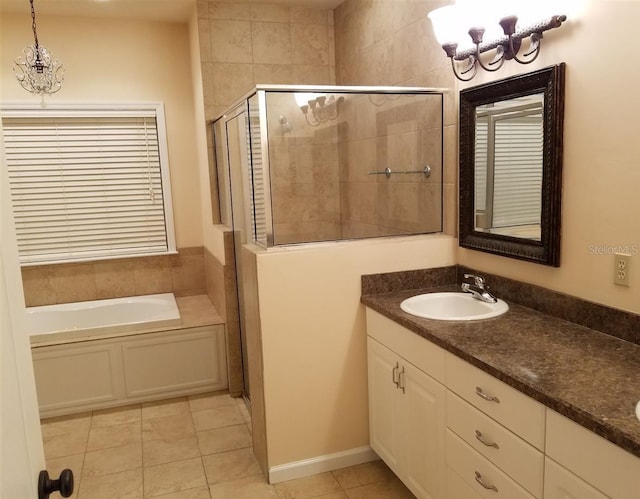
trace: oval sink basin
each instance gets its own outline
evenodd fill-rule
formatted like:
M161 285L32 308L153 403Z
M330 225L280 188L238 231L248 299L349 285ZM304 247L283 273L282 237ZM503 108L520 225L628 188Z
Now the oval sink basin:
M403 311L415 316L431 319L449 321L467 321L491 318L499 316L507 312L509 308L506 302L499 300L495 303L487 303L474 298L471 294L459 292L441 292L439 293L430 293L414 296L403 301L400 306Z

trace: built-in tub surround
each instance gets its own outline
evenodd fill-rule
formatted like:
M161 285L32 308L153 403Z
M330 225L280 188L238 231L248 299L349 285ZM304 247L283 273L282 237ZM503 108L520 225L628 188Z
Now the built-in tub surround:
M32 352L40 412L43 417L55 416L146 401L223 389L227 387L224 324L206 295L180 297L176 301L180 319L154 320L157 311L147 298L139 298L142 315L151 308L148 322L132 319L130 325L116 324L110 327L91 327L63 330L32 336ZM130 315L128 302L135 299L74 303L75 308L108 306L110 315L119 316L117 307L124 307L125 315ZM43 314L51 314L51 308L62 308L64 317L70 305L45 306ZM153 297L155 302L163 298L173 302L173 296ZM171 308L169 303L163 308Z
M408 297L433 290L457 290L456 280L446 282L452 275L469 270L455 267L409 272L405 289L401 289L402 273L393 273L385 284L384 275L363 276L363 290L362 303L492 375L635 455L640 456L640 425L634 413L640 388L640 346L560 318L555 317L521 305L509 298L509 293L515 293L515 288L501 294L500 281L496 276L485 276L494 293L509 302L510 310L501 317L473 322L447 322L424 319L409 315L400 309L400 303ZM569 297L565 300L578 307L580 301ZM612 310L613 317L625 313Z
M184 296L204 294L206 287L204 271L204 251L201 246L191 248L180 248L177 255L154 256L108 260L91 262L30 266L21 268L26 307L84 301L173 292L176 296Z

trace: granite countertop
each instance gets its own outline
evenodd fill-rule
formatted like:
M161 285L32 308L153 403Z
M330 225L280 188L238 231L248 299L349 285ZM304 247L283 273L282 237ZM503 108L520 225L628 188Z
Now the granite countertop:
M407 314L400 309L400 303L408 297L427 292L442 291L459 291L459 287L445 286L441 287L367 295L360 297L363 304L465 360L633 454L640 457L640 422L635 416L635 405L640 399L640 346L592 329L509 302L510 310L502 316L496 318L469 322L460 321L452 322L424 319Z

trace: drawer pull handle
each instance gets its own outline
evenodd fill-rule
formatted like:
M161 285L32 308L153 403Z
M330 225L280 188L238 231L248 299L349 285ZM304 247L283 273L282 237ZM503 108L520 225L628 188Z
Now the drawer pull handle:
M399 379L398 371L399 369L399 364L400 363L396 362L396 366L392 369L392 380L393 382L396 386L398 389Z
M475 480L484 488L488 490L492 490L497 493L498 491L499 493L498 488L494 485L489 485L485 484L482 475L477 471L475 471Z
M482 443L484 445L488 447L492 447L496 449L499 449L499 445L496 443L487 441L484 436L479 430L475 430L475 435L476 439Z
M405 380L405 367L403 366L399 374L399 380L398 386L402 391L403 395L405 392L405 387L406 389Z
M491 402L500 403L500 402L499 398L494 396L488 395L479 387L477 385L476 390L476 394L485 400Z

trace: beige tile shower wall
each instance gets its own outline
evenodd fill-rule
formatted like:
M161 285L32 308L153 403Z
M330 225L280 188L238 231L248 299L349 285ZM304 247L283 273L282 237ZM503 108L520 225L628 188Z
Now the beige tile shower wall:
M212 119L223 112L233 103L257 84L335 84L335 76L333 22L332 11L266 3L255 3L239 1L215 2L200 0L198 4L198 16L206 118Z
M36 306L121 297L173 292L177 296L205 294L204 259L202 247L180 249L178 255L146 257L114 260L99 262L64 264L28 267L22 269L23 286L26 306Z
M282 244L340 239L340 193L338 151L336 145L338 141L337 121L331 120L316 127L309 126L296 103L293 95L288 93L269 93L267 97L269 146L269 161L272 195L272 212L275 244ZM283 127L279 121L281 116L286 118L291 128Z
M347 97L342 109L340 129L341 191L343 238L438 232L442 230L441 220L442 206L441 186L442 138L440 96L418 96L354 95ZM394 171L422 171L425 165L432 165L432 174L428 177L420 173L408 174L374 175L369 172L383 172L387 167Z
M455 235L457 231L457 94L452 91L455 87L455 81L448 62L434 36L427 15L431 10L451 2L445 1L403 0L377 0L373 2L358 0L347 0L334 11L336 42L336 83L340 85L386 85L419 86L451 89L445 96L444 131L444 161L443 182L444 202L443 227L446 234ZM370 210L373 196L378 196L378 189L388 189L390 184L384 184L380 178L368 185L362 184L357 187L359 202L363 208L368 205ZM391 207L391 213L405 213L406 205ZM370 230L369 224L354 224L354 230ZM420 215L431 211L432 206L418 206ZM364 155L375 144L361 145ZM408 196L416 196L416 192L407 192ZM377 142L376 149L381 146Z

